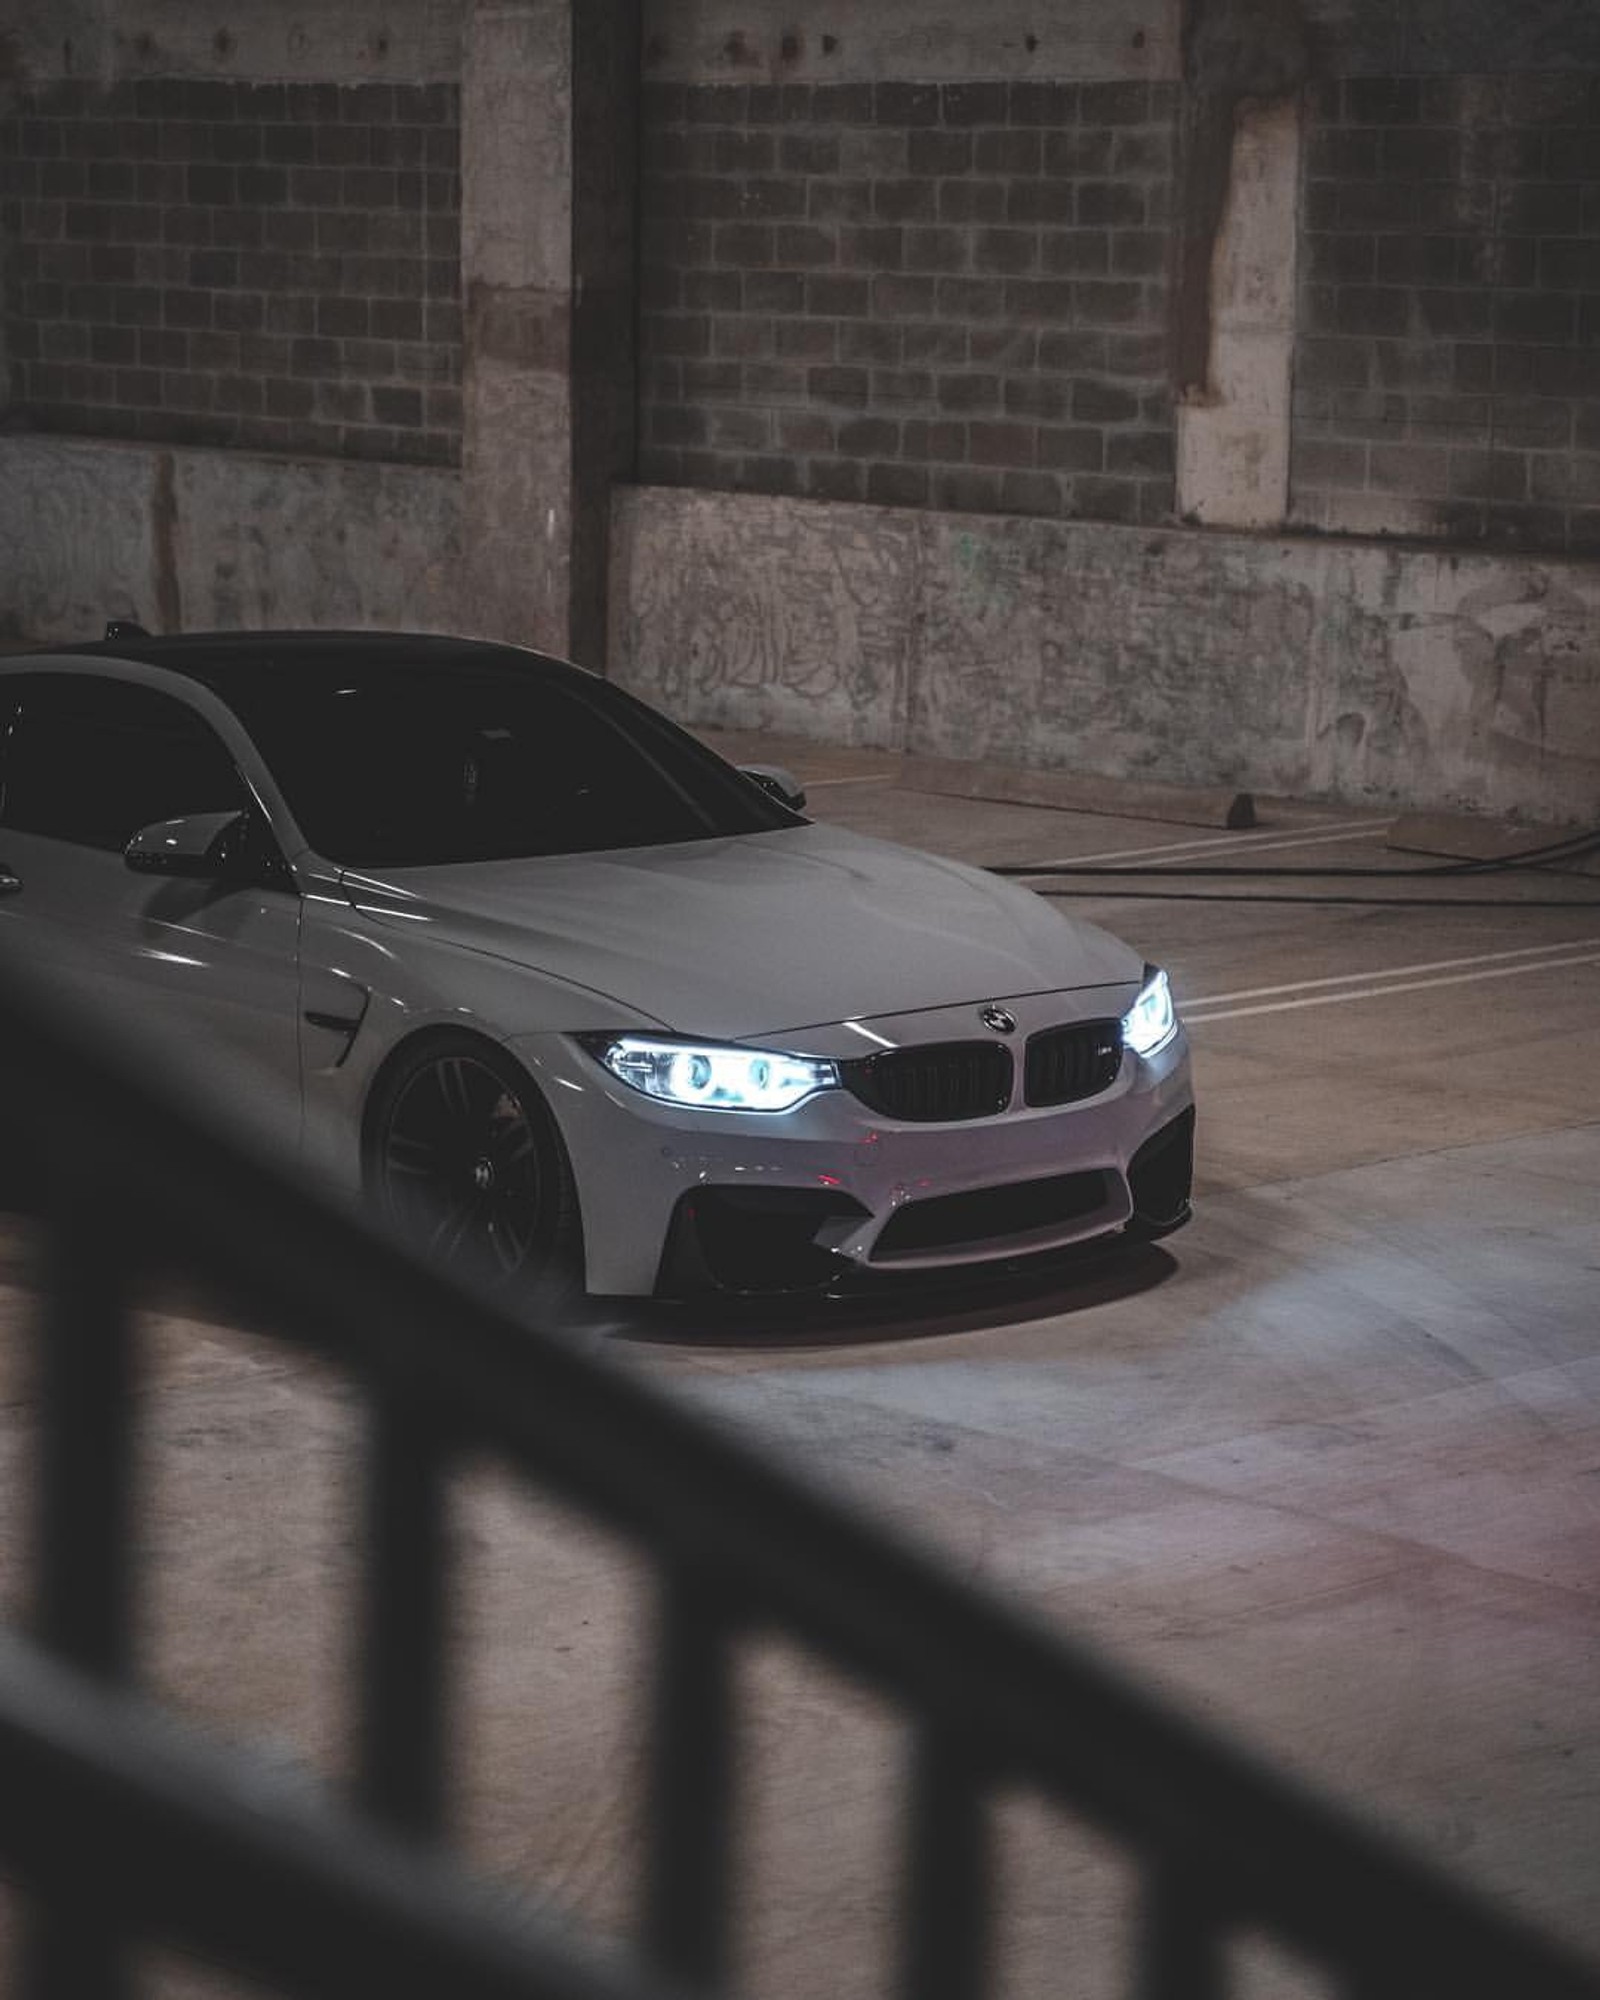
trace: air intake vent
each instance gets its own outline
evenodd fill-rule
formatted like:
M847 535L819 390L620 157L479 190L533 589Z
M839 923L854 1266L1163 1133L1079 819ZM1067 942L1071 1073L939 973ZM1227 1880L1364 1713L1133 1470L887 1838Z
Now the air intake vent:
M1029 1106L1054 1106L1087 1099L1109 1088L1120 1071L1123 1055L1121 1024L1118 1020L1097 1020L1044 1031L1031 1037L1026 1048L1024 1097Z
M896 1211L879 1235L870 1255L874 1262L890 1262L899 1257L988 1246L1006 1239L1060 1229L1103 1208L1107 1201L1107 1177L1103 1171L1089 1171L908 1203Z
M861 1101L885 1117L911 1122L952 1122L992 1116L1008 1108L1014 1069L1010 1049L996 1043L965 1041L898 1050L840 1065L842 1081Z

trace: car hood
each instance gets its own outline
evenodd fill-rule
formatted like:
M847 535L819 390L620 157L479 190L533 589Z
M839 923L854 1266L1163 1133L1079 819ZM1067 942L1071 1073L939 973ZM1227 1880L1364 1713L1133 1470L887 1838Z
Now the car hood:
M545 973L637 1009L645 1022L700 1036L746 1040L830 1023L1048 991L1138 982L1143 966L1138 954L1096 926L1064 917L1029 891L977 869L833 828L808 825L761 834L643 849L343 875L345 893L368 917Z

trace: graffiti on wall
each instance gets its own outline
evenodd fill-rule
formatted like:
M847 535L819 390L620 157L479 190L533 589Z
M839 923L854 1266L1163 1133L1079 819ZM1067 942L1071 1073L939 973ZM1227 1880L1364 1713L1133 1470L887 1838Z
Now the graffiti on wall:
M107 617L131 616L154 625L160 612L154 526L155 468L153 454L103 449L61 441L16 436L5 439L0 487L0 630L17 637L69 641L100 638Z
M640 538L638 516L623 511L613 572L621 581L620 621L614 616L614 671L637 691L701 725L821 733L840 744L902 748L910 628L916 589L916 535L910 526L882 527L877 510L800 508L750 497L734 511L711 499L680 492Z
M638 488L618 502L612 672L692 725L789 732L823 741L1118 777L1407 806L1477 809L1588 821L1600 813L1600 574L1590 565L1532 558L1001 517L957 516Z

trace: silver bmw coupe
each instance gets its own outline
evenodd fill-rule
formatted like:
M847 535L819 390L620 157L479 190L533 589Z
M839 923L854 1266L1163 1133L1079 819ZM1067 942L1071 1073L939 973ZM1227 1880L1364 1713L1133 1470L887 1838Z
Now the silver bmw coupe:
M1194 1118L1188 1054L1165 975L1112 936L983 871L811 822L775 775L739 771L612 683L510 646L392 634L256 633L157 638L115 627L105 642L0 660L0 937L41 965L89 953L108 996L224 1053L242 1094L264 1090L291 1107L308 1158L436 1256L496 1285L556 1283L601 1294L781 1293L1014 1259L1121 1232L1159 1236L1188 1219Z

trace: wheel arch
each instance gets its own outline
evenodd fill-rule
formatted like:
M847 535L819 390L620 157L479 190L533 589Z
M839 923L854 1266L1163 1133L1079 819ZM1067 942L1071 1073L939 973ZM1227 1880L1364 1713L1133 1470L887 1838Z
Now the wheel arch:
M412 1029L389 1047L365 1083L359 1123L361 1165L364 1179L374 1138L374 1121L392 1076L425 1049L467 1042L488 1049L507 1060L527 1077L530 1087L537 1088L524 1065L507 1045L480 1027L433 1021Z
M363 1192L371 1193L369 1176L376 1139L377 1124L391 1080L409 1063L433 1050L453 1048L486 1051L520 1077L530 1115L540 1123L559 1156L574 1220L575 1247L581 1270L584 1259L584 1222L582 1197L565 1137L537 1077L511 1046L477 1024L435 1021L417 1026L389 1048L366 1083L359 1121L360 1172Z

